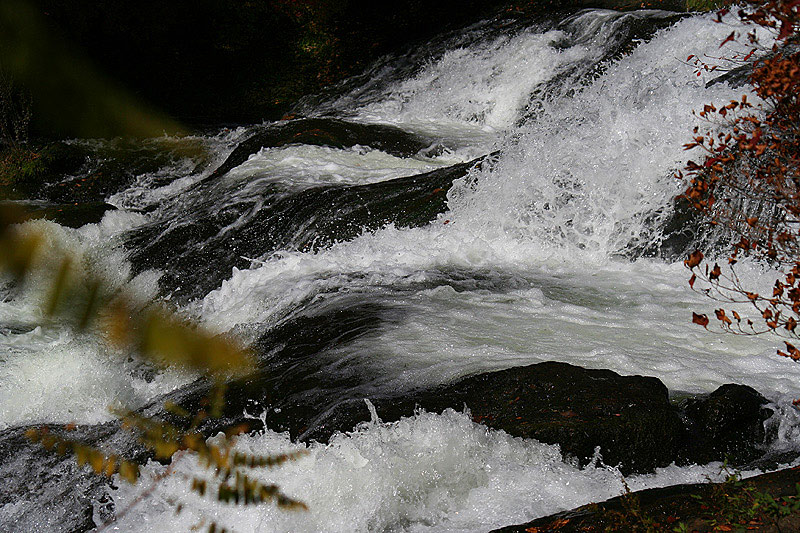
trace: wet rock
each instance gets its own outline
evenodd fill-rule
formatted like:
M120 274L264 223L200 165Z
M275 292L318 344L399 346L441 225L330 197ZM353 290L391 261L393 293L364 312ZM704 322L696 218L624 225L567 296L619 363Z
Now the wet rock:
M699 211L691 206L687 200L681 197L675 197L672 202L672 212L670 216L661 227L657 229L664 236L661 240L649 243L642 250L632 250L631 256L658 256L672 261L684 258L689 252L695 249L707 249L711 242L710 233L706 223Z
M768 400L752 388L744 385L726 384L706 396L688 399L683 402L683 414L688 429L687 438L680 456L681 462L703 464L716 460L727 459L730 464L742 465L757 458L764 453L758 446L763 445L765 438L764 422L773 414L772 410L766 407Z
M732 69L706 83L706 89L720 83L726 83L732 88L739 88L749 84L754 67L761 61L769 59L773 57L778 53L785 55L796 54L800 49L800 43L796 42L791 42L781 45L778 50L769 52L762 57L748 62Z
M28 427L18 427L0 431L0 502L3 512L0 516L0 531L26 531L69 532L86 531L95 527L92 502L102 498L105 493L108 480L91 472L88 467L79 467L71 454L62 456L28 440L24 435ZM146 461L146 452L128 432L121 431L118 421L104 424L80 426L69 432L56 425L49 425L48 430L67 439L91 445L139 461Z
M438 413L449 407L459 409L465 406L470 410L474 420L517 437L533 438L542 442L560 445L563 453L578 459L581 464L588 464L598 447L606 464L619 466L624 473L645 472L672 463L680 446L683 428L677 413L670 404L666 387L657 378L637 376L621 376L609 370L592 370L557 362L547 362L478 375L434 390L407 394L400 398L372 398L381 420L392 421L413 414L415 407ZM305 437L323 440L336 430L350 430L356 422L370 419L364 402L354 400L337 406Z
M361 124L326 118L309 118L275 123L266 126L238 145L224 163L211 174L210 179L220 176L246 161L253 154L264 148L271 148L294 144L300 144L346 148L358 145L367 146L400 157L410 157L429 146L431 142L393 126Z
M138 141L134 139L115 139L91 145L77 145L71 146L83 153L83 165L68 170L64 169L54 173L34 192L30 196L55 203L68 204L87 204L103 202L114 193L125 190L139 175L156 172L174 162L182 156L164 143L160 144L158 140Z
M78 228L87 224L100 222L106 211L117 209L115 207L104 202L91 202L87 203L49 205L27 211L27 215L36 218L42 218L53 221L63 226L74 228Z
M109 196L126 188L141 174L154 173L189 155L196 162L202 165L204 155L200 149L192 148L187 141L181 145L160 140L113 139L107 141L87 143L54 142L7 154L0 154L0 185L7 185L15 199L53 204L98 204L104 202Z
M597 446L605 464L618 465L623 473L646 472L675 462L686 464L727 460L731 466L743 466L764 456L765 433L764 422L773 412L763 406L768 402L749 386L727 385L704 397L689 399L679 408L667 401L667 388L654 377L622 376L607 370L589 370L563 363L548 362L475 376L431 390L414 391L399 397L369 397L381 419L387 423L411 415L418 408L438 413L448 408L469 408L475 421L516 436L560 445L563 453L576 458L582 466L591 460ZM333 406L297 397L293 402L282 405L281 414L270 413L271 421L300 439L325 441L336 431L350 431L357 423L369 420L369 412L362 398L346 399Z
M255 211L250 202L221 209L213 201L191 207L192 217L187 219L185 207L173 218L137 228L128 236L127 247L133 251L130 258L136 271L154 268L166 270L159 282L161 288L180 302L207 294L228 278L233 267L244 269L249 268L250 262L246 257L257 258L279 249L315 250L340 241L348 241L367 231L373 231L392 223L399 227L419 227L429 223L447 209L446 195L454 180L463 177L470 169L485 159L479 159L426 173L372 184L352 186L324 186L291 193L276 191L264 192L262 205Z
M27 199L34 198L41 198L42 190L48 185L58 181L65 175L78 172L86 162L86 152L79 147L61 142L55 142L40 148L17 151L17 161L4 170L5 175L2 181L7 182L14 193Z
M36 327L28 324L22 325L23 324L18 324L0 323L0 335L18 335L28 333Z
M528 523L495 529L492 533L558 533L624 531L673 531L681 521L687 527L686 531L720 531L745 530L745 524L730 524L713 513L725 513L735 519L745 518L737 515L735 497L739 497L740 512L744 510L743 495L747 491L769 493L774 499L795 497L798 493L796 484L800 482L800 468L794 467L745 479L738 487L720 483L708 484L685 484L639 491L534 520ZM800 513L796 512L779 517L758 517L746 524L746 530L751 531L776 533L800 530Z

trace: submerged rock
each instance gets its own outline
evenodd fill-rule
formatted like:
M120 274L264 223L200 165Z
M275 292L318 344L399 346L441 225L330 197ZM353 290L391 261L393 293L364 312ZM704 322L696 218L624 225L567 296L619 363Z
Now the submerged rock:
M93 473L89 467L79 466L71 453L63 456L38 444L33 443L25 437L25 431L30 427L18 427L0 431L0 501L0 532L19 531L75 532L91 530L98 525L95 521L94 502L104 502L109 479ZM136 461L144 461L148 456L145 450L130 433L121 430L118 421L103 424L79 426L68 432L58 425L46 425L49 431L66 439L90 445L104 450L108 453L116 453ZM113 509L98 509L100 521L111 518Z
M187 218L183 209L175 217L140 227L129 233L126 245L132 252L130 258L136 272L152 268L167 270L159 281L161 288L179 302L205 295L228 278L233 267L244 269L251 267L249 258L258 258L280 249L316 250L337 242L350 240L365 232L374 231L391 223L402 228L421 227L431 222L448 207L446 195L454 180L461 178L472 168L482 163L484 157L472 161L416 175L369 184L345 186L335 185L321 186L294 192L265 191L258 210L248 203L221 210L212 202L191 206L193 218Z

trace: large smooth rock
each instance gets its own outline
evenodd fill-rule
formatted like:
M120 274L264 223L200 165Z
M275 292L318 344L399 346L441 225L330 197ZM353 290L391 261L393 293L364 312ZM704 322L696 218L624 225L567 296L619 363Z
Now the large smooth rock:
M537 364L474 376L434 390L408 394L398 398L377 398L372 400L382 421L391 421L413 414L415 407L438 413L449 407L458 409L466 406L471 411L473 419L491 428L503 430L512 435L560 445L563 453L578 459L581 464L589 463L598 446L605 464L618 465L623 473L646 472L674 461L682 441L683 426L677 412L669 402L667 389L656 377L622 376L608 370L592 370L557 362L546 362ZM339 405L305 437L323 440L335 430L349 430L356 422L370 419L365 403L354 400Z
M238 145L223 163L208 177L211 179L224 174L244 162L253 154L264 148L271 148L294 144L299 144L347 148L357 145L368 146L399 157L409 157L428 147L432 142L393 126L383 125L360 124L331 118L309 118L274 123L261 127Z

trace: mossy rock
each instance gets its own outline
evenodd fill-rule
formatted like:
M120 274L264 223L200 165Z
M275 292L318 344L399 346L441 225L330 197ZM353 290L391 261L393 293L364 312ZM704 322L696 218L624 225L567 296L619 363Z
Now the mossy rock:
M701 532L724 531L751 531L765 533L793 532L800 530L800 513L791 507L797 500L800 483L800 468L793 467L739 481L734 479L721 483L683 484L628 493L603 502L590 504L549 516L536 519L528 523L499 528L490 533L515 533L640 532L683 531ZM756 504L759 495L768 495L776 505Z
M701 12L716 11L726 6L730 6L734 3L730 0L686 0L686 10L693 12Z
M36 196L43 186L66 174L78 172L86 161L87 153L82 149L73 145L57 142L36 150L24 148L9 149L0 154L0 184L10 188L17 194L27 197Z

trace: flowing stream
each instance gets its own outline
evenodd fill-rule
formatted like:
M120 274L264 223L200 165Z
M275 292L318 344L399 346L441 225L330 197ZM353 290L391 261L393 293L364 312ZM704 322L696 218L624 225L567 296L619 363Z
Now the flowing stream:
M433 386L477 373L551 360L660 378L673 392L706 393L727 382L751 385L775 404L776 448L797 448L800 422L790 402L800 395L800 365L774 355L776 339L721 335L690 324L691 311L709 312L714 304L689 290L682 256L694 237L672 235L673 199L682 186L672 175L693 155L681 149L699 119L691 113L709 102L725 102L742 92L723 83L705 86L716 74L697 75L685 59L691 54L716 56L733 20L717 25L710 16L681 16L656 10L626 13L593 10L528 22L493 19L440 38L407 54L383 59L363 75L298 104L295 113L305 119L224 130L190 138L144 141L175 152L157 171L140 173L105 200L116 207L98 223L72 229L45 220L27 223L93 264L110 281L147 299L161 298L208 327L263 348L259 356L276 370L281 393L345 399ZM308 456L262 475L310 506L308 513L288 513L269 505L247 508L211 505L190 492L184 476L171 475L112 526L113 531L180 531L207 520L241 531L485 531L619 495L624 487L619 471L598 461L582 469L561 457L558 447L510 437L472 422L467 414L451 411L440 414L423 413L390 425L376 419L326 443L301 444L273 428L241 438L238 447L261 455L306 447ZM57 324L42 326L35 290L19 294L6 285L0 293L0 430L40 423L102 424L113 419L108 406L140 407L193 383L196 376L174 370L156 370ZM0 507L0 530L58 530L58 495L45 486ZM724 478L719 464L666 468L626 479L631 489ZM94 501L94 514L101 521L105 505L127 510L166 466L148 463L144 482L134 488L119 480ZM276 331L300 342L308 353L289 364L274 360ZM739 275L755 286L769 282L769 271L743 263ZM192 455L180 455L171 468L188 475L202 470ZM275 405L256 398L246 408L254 419ZM413 190L435 191L423 206L408 198ZM117 141L71 141L96 150ZM330 143L317 130L344 132ZM49 498L57 503L45 512L35 502ZM184 511L176 517L170 499L183 501ZM177 148L201 145L204 157Z

